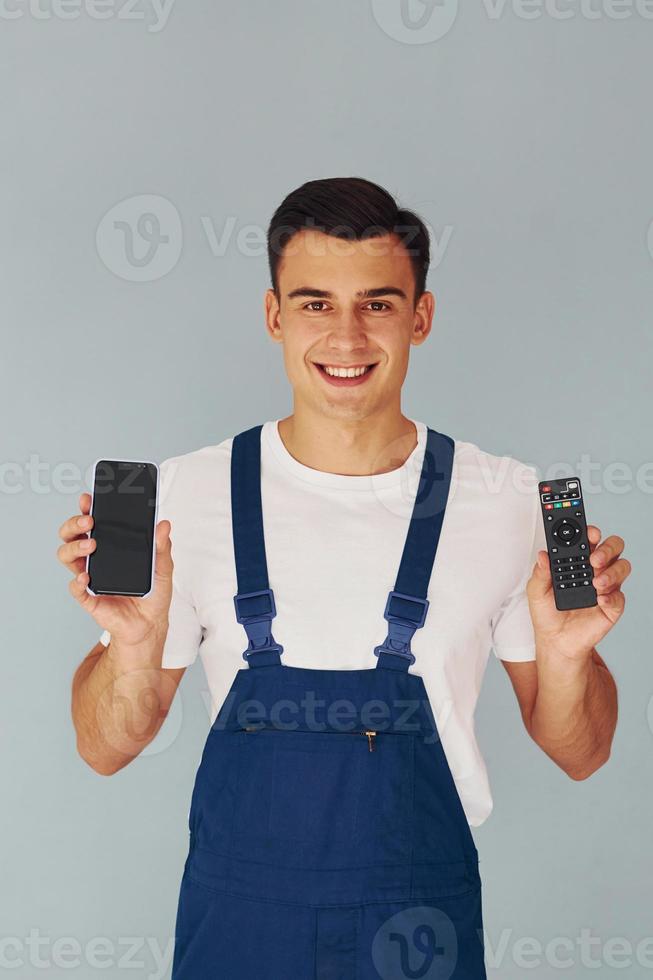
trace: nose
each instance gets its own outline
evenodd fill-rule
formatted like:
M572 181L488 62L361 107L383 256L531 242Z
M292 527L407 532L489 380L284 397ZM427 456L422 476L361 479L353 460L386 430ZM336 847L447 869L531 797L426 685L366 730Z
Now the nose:
M328 341L329 348L345 351L363 349L367 346L367 339L363 323L354 311L344 311L336 318L331 320Z

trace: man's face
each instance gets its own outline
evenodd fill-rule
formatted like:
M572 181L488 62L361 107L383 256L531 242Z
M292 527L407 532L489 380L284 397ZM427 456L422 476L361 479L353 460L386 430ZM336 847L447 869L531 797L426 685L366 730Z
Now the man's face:
M393 235L357 241L342 240L311 229L296 234L285 247L278 273L279 299L271 289L266 292L266 321L272 339L283 344L285 366L294 394L295 410L302 405L315 412L337 418L360 420L400 404L400 393L407 370L410 345L422 343L430 331L435 299L426 291L414 305L415 281L410 258L399 238ZM344 370L357 376L342 378L333 375Z

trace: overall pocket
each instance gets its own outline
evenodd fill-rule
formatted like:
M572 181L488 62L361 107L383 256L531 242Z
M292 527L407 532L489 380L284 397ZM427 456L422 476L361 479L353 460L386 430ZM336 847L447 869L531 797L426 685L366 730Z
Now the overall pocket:
M360 788L360 761L366 748L361 737L355 738L349 734L294 731L266 728L239 735L240 777L237 797L236 827L247 836L308 843L350 841L355 828Z
M314 849L326 859L333 846L338 861L379 862L401 861L408 855L410 842L413 769L413 739L409 736L391 733L285 731L271 727L238 734L240 758L235 827L251 846L262 840L294 843L303 850Z

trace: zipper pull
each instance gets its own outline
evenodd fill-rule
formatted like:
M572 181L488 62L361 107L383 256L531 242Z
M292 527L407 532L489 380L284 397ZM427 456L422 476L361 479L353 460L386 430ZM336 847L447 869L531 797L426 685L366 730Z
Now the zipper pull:
M365 731L363 734L367 736L368 739L369 751L373 753L375 746L374 739L376 735L376 731Z

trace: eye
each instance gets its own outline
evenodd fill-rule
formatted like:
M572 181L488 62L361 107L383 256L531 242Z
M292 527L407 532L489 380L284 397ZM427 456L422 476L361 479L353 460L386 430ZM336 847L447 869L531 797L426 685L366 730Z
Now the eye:
M325 309L327 305L325 301L319 300L315 300L305 305L304 309L314 312L321 312ZM317 307L321 307L321 309L317 309Z
M372 312L380 312L390 309L390 305L382 301L372 301L368 304L368 308L372 308Z

